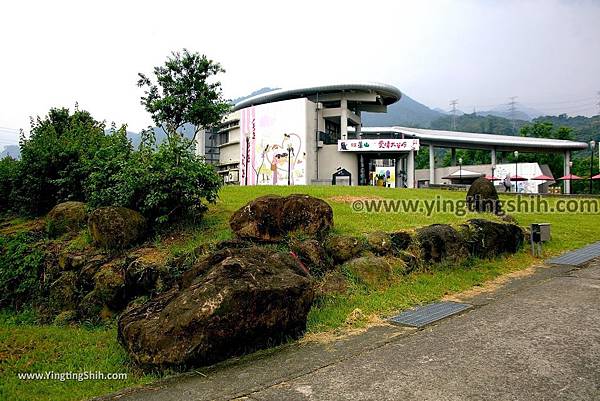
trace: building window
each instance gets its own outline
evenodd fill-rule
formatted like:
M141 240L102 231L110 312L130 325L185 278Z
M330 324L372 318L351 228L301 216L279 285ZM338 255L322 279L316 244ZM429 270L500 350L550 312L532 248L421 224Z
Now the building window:
M334 122L325 119L325 131L319 132L320 136L320 140L325 144L337 144L337 141L341 138L340 129L340 125Z
M227 131L219 134L218 144L221 145L225 144L229 142L229 131Z

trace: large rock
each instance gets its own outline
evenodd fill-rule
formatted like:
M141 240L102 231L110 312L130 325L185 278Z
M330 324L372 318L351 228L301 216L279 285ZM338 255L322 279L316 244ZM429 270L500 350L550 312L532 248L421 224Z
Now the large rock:
M480 177L474 181L472 185L469 188L467 193L466 200L469 210L479 212L487 212L496 214L500 214L501 210L497 192L492 182L484 177Z
M147 224L145 219L139 212L123 207L113 207L111 206L98 208L91 213L88 220L88 227L95 244L104 247L114 249L124 248L141 240L146 233Z
M336 235L328 238L324 243L325 249L335 263L339 264L358 256L365 248L364 243L359 239L355 237L344 235Z
M390 235L384 232L380 231L375 231L367 234L366 237L367 244L371 251L379 255L384 255L391 251L392 247L392 240Z
M412 243L412 236L409 232L403 231L395 232L390 234L391 243L392 251L395 253L400 253L403 251L408 249Z
M518 251L524 242L524 232L518 225L509 223L502 223L481 219L471 219L461 226L460 230L470 254L482 258L491 258L506 253L514 253Z
M128 298L133 298L137 296L149 294L157 289L162 290L167 283L168 269L166 265L166 256L155 248L143 248L138 250L129 256L131 260L128 264L125 271L125 282L126 294Z
M332 264L326 254L325 250L318 241L311 239L313 240L299 241L292 241L290 244L290 249L297 256L300 261L309 271L311 275L320 276L332 268Z
M69 201L55 205L46 217L48 233L52 236L57 236L70 231L77 231L86 226L87 215L86 206L84 202Z
M344 265L346 269L351 275L356 280L361 284L365 285L369 288L374 289L384 288L388 286L393 282L394 278L407 272L406 265L401 259L393 257L376 256L368 255L357 258L351 260Z
M53 312L59 312L74 309L77 304L77 290L76 286L77 276L75 272L63 272L58 279L51 283L49 290L49 299L48 305Z
M467 248L459 232L450 225L442 224L434 224L419 229L415 232L421 259L426 262L439 262L445 259L456 261L460 260L468 256Z
M261 248L225 249L207 257L191 270L199 274L192 280L189 275L181 280L180 287L176 286L138 307L132 307L120 317L118 324L118 339L136 362L147 367L184 366L204 365L275 343L289 337L296 337L305 330L306 318L314 297L310 279L302 274L302 270L292 256Z
M298 231L310 236L322 237L328 233L333 224L333 212L330 206L323 200L306 195L296 194L285 197L270 195L259 197L250 202L235 212L230 219L230 226L238 238L252 240L276 242L280 240L289 233Z

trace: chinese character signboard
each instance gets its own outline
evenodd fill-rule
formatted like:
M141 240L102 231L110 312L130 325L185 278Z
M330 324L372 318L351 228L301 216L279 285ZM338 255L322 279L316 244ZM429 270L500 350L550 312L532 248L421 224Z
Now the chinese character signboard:
M362 152L367 151L382 152L386 152L419 150L419 139L355 139L353 140L338 140L338 151Z

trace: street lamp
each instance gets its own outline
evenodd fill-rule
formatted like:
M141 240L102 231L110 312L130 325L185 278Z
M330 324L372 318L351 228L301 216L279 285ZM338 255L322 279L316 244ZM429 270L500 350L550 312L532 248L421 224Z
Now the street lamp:
M518 183L518 158L519 154L518 150L516 150L514 151L515 161L515 186L517 194L519 192Z
M590 146L591 155L590 166L590 176L589 189L589 193L592 194L593 188L593 179L592 181L593 173L594 153L594 151L596 143L594 140L590 140L589 144Z
M462 165L463 161L462 157L459 157L458 161L459 165L459 181L461 185L462 183Z

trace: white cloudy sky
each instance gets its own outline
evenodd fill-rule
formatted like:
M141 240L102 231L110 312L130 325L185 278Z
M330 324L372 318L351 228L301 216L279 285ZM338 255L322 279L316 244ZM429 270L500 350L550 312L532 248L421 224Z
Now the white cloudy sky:
M597 93L600 89L600 1L512 1L508 0L400 1L220 1L36 1L4 1L0 8L0 146L16 139L16 133L7 129L28 128L30 115L44 115L51 106L72 106L76 101L99 119L129 124L129 130L139 130L152 122L139 103L141 92L136 86L137 72L151 72L153 66L161 64L170 51L185 48L201 52L222 63L227 71L222 77L225 95L232 99L262 87L293 87L317 82L367 80L394 84L407 94L431 107L448 108L449 99L459 99L459 108L470 112L475 107L480 110L507 102L509 96L516 96L521 103L549 112L591 115L597 112Z

